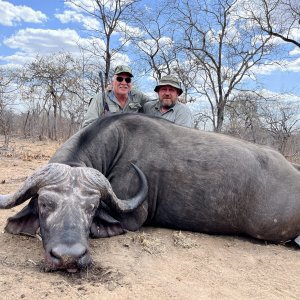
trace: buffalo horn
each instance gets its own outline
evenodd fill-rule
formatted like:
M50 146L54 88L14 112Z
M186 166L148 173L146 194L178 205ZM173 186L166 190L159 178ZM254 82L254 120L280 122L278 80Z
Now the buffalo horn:
M131 164L137 173L140 181L140 188L136 195L129 199L123 200L120 199L115 195L109 182L104 176L98 177L95 183L98 187L102 196L108 195L111 197L104 197L107 204L113 209L120 213L127 213L131 212L144 202L148 193L148 185L146 177L142 171L138 167L132 163Z
M62 177L65 177L65 174L69 166L61 164L53 163L52 164L48 164L42 167L25 180L24 184L17 190L14 194L0 195L0 209L8 209L16 206L24 202L37 194L39 189L49 183L53 184L54 183L62 180Z

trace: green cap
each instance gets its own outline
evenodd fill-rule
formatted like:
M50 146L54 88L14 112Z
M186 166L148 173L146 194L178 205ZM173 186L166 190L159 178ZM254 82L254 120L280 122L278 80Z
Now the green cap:
M129 77L133 77L131 68L129 66L123 65L118 65L115 69L115 70L114 74L127 73L131 76Z
M179 80L174 76L169 75L165 75L167 76L164 76L160 79L158 84L153 91L158 92L160 87L163 86L169 85L173 87L177 88L179 97L183 92L183 90L181 88L181 84Z

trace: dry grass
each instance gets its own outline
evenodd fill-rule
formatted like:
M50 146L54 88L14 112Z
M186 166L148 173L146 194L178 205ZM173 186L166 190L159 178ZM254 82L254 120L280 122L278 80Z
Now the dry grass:
M48 140L44 141L37 141L30 139L13 138L9 144L8 147L4 146L0 147L0 157L11 158L17 158L23 161L41 160L45 160L49 159L53 155L60 145L60 143L58 142ZM4 137L0 135L0 145L4 145Z
M143 251L147 252L152 255L162 254L165 250L165 246L162 240L153 237L153 235L143 232L137 232L131 239L132 242L136 244L141 246L142 250Z
M180 231L178 232L174 232L173 235L173 241L175 246L179 246L179 247L187 249L197 247L198 245L196 241L195 240L195 236L192 235L194 234L188 233L183 233Z

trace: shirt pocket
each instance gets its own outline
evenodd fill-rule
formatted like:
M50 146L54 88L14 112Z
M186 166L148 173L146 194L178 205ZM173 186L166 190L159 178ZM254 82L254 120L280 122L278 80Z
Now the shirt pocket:
M140 103L132 102L128 104L129 110L134 112L138 112L142 107Z
M109 110L111 113L115 113L120 111L120 108L116 105L113 103L108 103Z

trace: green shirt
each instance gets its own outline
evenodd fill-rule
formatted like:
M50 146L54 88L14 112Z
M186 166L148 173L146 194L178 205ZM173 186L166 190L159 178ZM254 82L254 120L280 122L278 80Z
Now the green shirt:
M128 95L128 99L123 109L115 96L113 91L108 91L105 95L105 99L109 109L109 113L126 112L142 112L145 103L152 100L148 96L136 90L131 90ZM91 100L90 104L84 117L83 127L88 125L98 118L106 113L103 108L102 93L97 93Z

